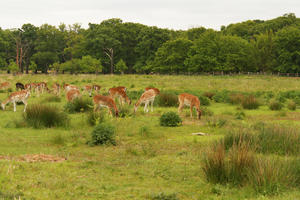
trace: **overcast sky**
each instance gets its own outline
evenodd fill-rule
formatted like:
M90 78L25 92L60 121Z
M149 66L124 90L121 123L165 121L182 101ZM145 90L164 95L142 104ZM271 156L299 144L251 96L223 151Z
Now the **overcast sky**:
M18 28L26 23L30 23L36 26L46 23L57 26L61 23L69 24L80 23L82 27L87 28L89 22L94 23L99 23L105 19L114 18L120 18L125 22L135 22L147 25L173 29L177 30L181 29L185 30L194 27L202 26L219 30L222 25L226 25L251 19L257 19L266 20L281 16L286 13L295 13L297 17L300 17L300 0L104 0L9 0L0 0L0 26L2 29L13 28Z

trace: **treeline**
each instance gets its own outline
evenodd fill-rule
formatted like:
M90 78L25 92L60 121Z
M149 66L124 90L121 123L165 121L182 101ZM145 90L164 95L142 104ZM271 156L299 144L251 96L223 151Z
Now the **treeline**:
M226 26L222 26L220 31L200 27L187 30L172 30L146 26L138 23L124 22L120 19L109 19L97 24L90 23L88 28L84 29L78 24L68 25L62 24L57 27L47 24L37 27L31 24L24 24L21 28L5 30L0 28L0 70L5 70L9 72L17 72L28 73L28 71L47 73L50 69L60 73L144 73L178 73L225 72L269 72L296 73L300 72L300 19L293 14L287 14L271 20L251 20Z

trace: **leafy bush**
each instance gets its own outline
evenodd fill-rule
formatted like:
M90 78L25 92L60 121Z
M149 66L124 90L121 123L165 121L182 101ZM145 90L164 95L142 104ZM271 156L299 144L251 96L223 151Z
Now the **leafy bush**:
M177 113L170 111L171 112L167 112L163 114L160 118L160 124L161 126L165 126L174 127L182 125L182 120Z
M119 117L123 118L128 117L132 115L132 112L129 105L125 104L125 105L119 107L118 111Z
M248 96L244 98L243 97L242 103L242 107L245 109L257 109L259 107L259 103L256 98L252 95L250 95Z
M87 113L87 120L88 124L90 124L92 126L96 125L105 121L105 112L103 111L95 112L91 111Z
M91 145L98 145L109 144L116 145L115 134L115 127L110 124L106 123L101 123L97 125L91 133L92 138L90 142Z
M69 103L65 104L64 109L66 112L71 113L82 112L86 112L92 110L93 106L93 104L92 99L88 98L77 98L72 101L73 102L67 102Z
M225 90L221 91L216 92L216 93L212 98L215 102L219 103L223 103L221 102L225 103L229 101L229 91Z
M167 93L161 92L159 96L157 98L157 103L159 106L166 107L174 107L178 105L178 96L175 94L171 93Z
M270 99L269 108L271 110L281 110L283 106L283 104L282 104L278 101L274 99L272 99L271 101Z
M287 103L287 108L290 110L296 110L296 104L293 100L289 100Z
M58 107L50 105L34 104L27 107L25 114L24 112L23 117L26 123L30 126L35 127L33 128L52 127L64 126L68 125L69 120L67 114L60 110Z
M156 194L152 194L150 197L151 200L179 200L179 198L177 198L176 194L172 193L173 194L168 194L161 192L163 193Z
M200 101L200 105L205 106L209 106L210 105L210 101L209 98L208 98L204 96L200 96L202 95L198 96L198 97Z
M203 95L204 96L210 99L211 101L212 99L212 97L216 94L213 92L204 92Z

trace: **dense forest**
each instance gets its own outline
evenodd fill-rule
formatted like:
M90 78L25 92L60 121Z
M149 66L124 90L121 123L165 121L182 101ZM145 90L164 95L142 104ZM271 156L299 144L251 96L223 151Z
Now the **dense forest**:
M164 29L153 26L148 26L137 23L125 22L116 18L105 20L98 24L89 23L89 27L85 29L78 24L69 25L61 24L57 27L47 24L37 27L31 24L24 24L21 28L13 29L0 29L0 70L15 73L41 72L46 73L50 70L62 73L144 73L177 74L211 72L269 72L296 73L300 72L300 20L292 12L270 20L252 20L221 27L220 31L201 27L185 30L174 30Z

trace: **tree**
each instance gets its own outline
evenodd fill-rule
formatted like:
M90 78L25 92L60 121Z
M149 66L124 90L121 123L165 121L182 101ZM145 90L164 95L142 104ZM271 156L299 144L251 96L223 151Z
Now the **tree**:
M80 59L80 64L83 71L86 72L90 72L88 73L92 72L98 74L100 72L102 72L103 66L101 65L101 61L97 59L93 58L90 56L83 56L81 60Z
M123 60L122 58L120 61L119 59L119 61L116 65L116 71L121 72L123 75L124 73L128 68L126 64Z
M273 70L275 71L287 73L299 72L300 70L300 28L298 27L287 27L283 29L277 32L277 33L274 40L275 52L275 56L277 63L277 67Z
M32 72L33 74L33 72L36 73L37 73L37 70L38 68L35 62L33 61L32 60L29 66L29 68Z
M157 50L156 55L154 61L154 70L157 71L165 73L173 73L186 72L187 70L184 64L185 59L188 57L188 52L193 44L190 40L179 38L179 39L167 41Z
M14 74L18 72L19 71L19 67L16 62L15 62L12 60L11 59L8 67L9 71L13 73Z

